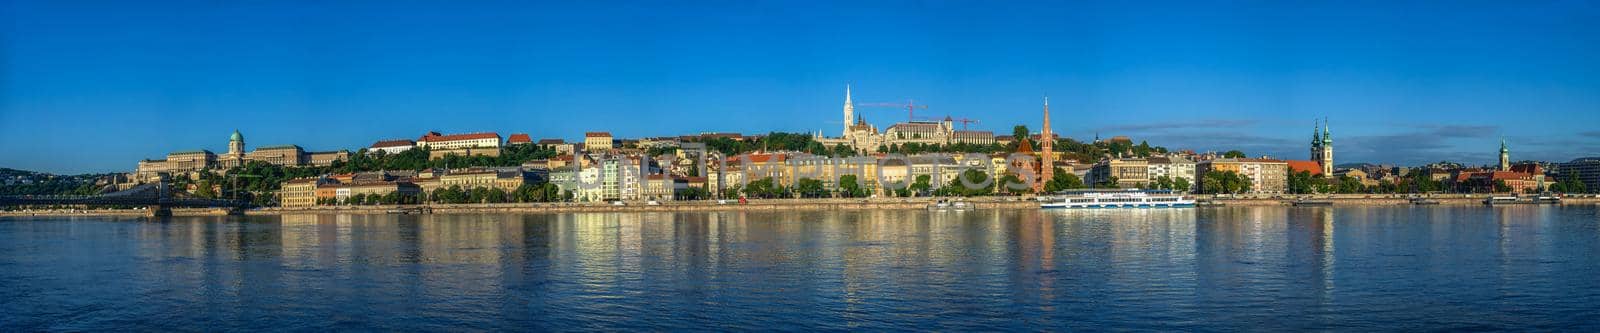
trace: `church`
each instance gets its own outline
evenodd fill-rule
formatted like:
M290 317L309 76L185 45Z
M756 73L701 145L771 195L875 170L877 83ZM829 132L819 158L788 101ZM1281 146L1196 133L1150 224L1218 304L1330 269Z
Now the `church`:
M879 128L867 122L864 116L856 115L850 88L847 84L846 94L843 107L843 126L840 137L826 138L820 130L812 138L818 142L830 147L840 144L846 145L859 153L874 153L892 146L913 143L928 145L946 145L960 143L987 145L995 142L993 132L987 131L955 130L954 119L948 116L941 121L923 121L913 120L894 124L880 132Z
M1333 141L1326 120L1319 125L1314 123L1313 130L1313 136L1311 140L1309 160L1287 161L1290 172L1296 173L1304 171L1314 175L1323 175L1330 178L1334 176Z

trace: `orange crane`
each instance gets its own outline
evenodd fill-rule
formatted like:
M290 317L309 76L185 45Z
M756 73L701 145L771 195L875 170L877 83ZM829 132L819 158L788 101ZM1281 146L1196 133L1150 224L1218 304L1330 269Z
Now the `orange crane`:
M915 109L927 109L928 105L921 105L915 104L914 100L908 100L908 102L904 104L894 103L868 103L862 104L859 106L868 107L894 107L898 108L902 107L907 109L908 113L908 121L915 121Z

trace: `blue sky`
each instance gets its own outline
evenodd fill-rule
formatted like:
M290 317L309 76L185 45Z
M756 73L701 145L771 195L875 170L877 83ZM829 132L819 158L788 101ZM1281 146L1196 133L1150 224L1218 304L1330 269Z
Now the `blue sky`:
M1491 163L1501 136L1511 142L1514 159L1562 160L1600 154L1600 7L1592 2L1451 2L1445 5L1392 1L1291 2L1267 1L1084 4L962 1L782 2L719 1L698 3L574 1L526 2L361 1L341 2L242 1L106 2L0 0L0 166L64 173L132 170L137 160L185 149L225 150L228 133L241 129L251 146L295 143L313 150L355 149L384 138L414 138L426 131L493 131L575 139L585 131L608 130L626 138L717 131L822 131L836 136L845 83L854 85L856 103L916 101L930 105L926 115L980 119L974 126L1004 132L1019 122L1038 128L1040 97L1050 95L1057 133L1074 137L1126 135L1171 147L1204 150L1239 148L1249 153L1304 159L1313 118L1331 117L1339 162L1383 162L1410 165L1445 159L1470 163ZM880 127L906 117L902 109L859 108Z

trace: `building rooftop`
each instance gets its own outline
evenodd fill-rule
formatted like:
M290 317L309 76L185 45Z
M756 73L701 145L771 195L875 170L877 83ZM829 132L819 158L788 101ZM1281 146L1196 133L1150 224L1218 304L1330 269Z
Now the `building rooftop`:
M500 136L494 132L489 132L469 133L459 134L441 135L436 132L431 132L416 140L422 142L438 142L453 141L468 140L493 139L499 140Z
M1303 171L1308 172L1312 175L1322 175L1322 168L1320 164L1315 161L1307 160L1290 160L1286 161L1290 172L1297 173Z
M398 139L394 140L380 140L373 144L370 148L388 148L393 147L414 146L415 142L411 140L407 139Z
M512 144L525 143L532 143L531 137L527 134L523 133L517 133L511 135L507 140L507 142Z
M303 149L296 145L290 145L276 145L260 146L255 150L269 150L290 149L294 149L298 150Z
M612 137L612 134L608 132L587 132L586 134L585 132L585 137Z

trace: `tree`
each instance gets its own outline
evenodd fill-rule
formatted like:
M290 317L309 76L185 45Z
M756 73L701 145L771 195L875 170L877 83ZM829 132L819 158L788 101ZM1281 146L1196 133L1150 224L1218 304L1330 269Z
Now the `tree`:
M485 196L485 201L489 203L502 203L506 202L507 192L500 188L493 188L487 190Z
M1246 176L1240 175L1232 171L1209 171L1203 177L1202 190L1207 193L1217 194L1228 193L1236 194L1250 191L1253 182Z
M1013 129L1013 137L1016 142L1022 142L1026 138L1030 137L1030 132L1028 128L1024 125L1016 125Z
M924 195L929 193L931 189L931 179L930 175L918 175L913 183L907 189L914 195Z
M842 197L855 198L865 197L868 195L868 191L862 187L856 175L850 174L840 176L837 183Z
M998 190L1005 193L1014 194L1023 194L1032 192L1032 186L1017 186L1017 184L1026 185L1017 175L1008 173L1002 177L999 181L1000 186ZM1017 189L1013 187L1020 187L1023 189Z
M1287 178L1287 189L1290 193L1301 194L1306 194L1315 193L1316 189L1314 185L1315 180L1309 171L1302 171L1298 172L1291 172Z
M689 188L674 190L674 196L675 200L702 200L710 197L709 191L700 187L687 187Z
M1513 189L1503 180L1495 180L1493 184L1494 190L1496 192L1504 193L1511 192Z
M1067 172L1062 168L1055 167L1053 178L1045 184L1045 191L1051 193L1069 189L1076 189L1085 187L1083 181L1074 174Z
M802 197L805 198L819 198L828 196L827 191L819 180L808 178L801 178L795 182L794 191Z
M1186 192L1192 190L1192 185L1187 178L1177 177L1173 179L1172 189L1182 192Z
M217 198L218 195L211 181L209 180L202 180L195 184L196 190L192 194L197 197L204 198Z
M1237 150L1230 150L1223 153L1223 158L1245 158L1246 154L1241 151Z
M776 183L771 177L766 177L746 184L743 189L746 196L756 198L782 198L787 191L781 186Z

